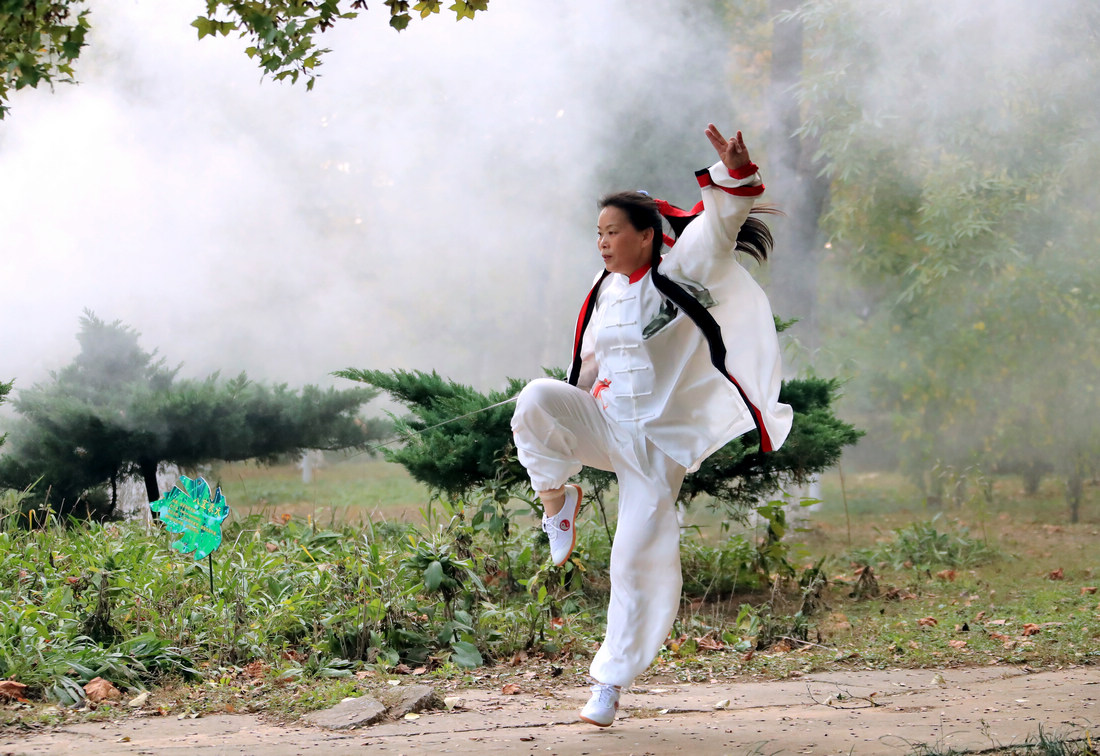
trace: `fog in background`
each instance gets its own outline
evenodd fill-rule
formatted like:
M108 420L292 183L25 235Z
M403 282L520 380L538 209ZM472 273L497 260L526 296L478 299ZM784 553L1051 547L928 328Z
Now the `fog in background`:
M191 23L202 4L175 0L100 0L92 5L93 34L76 68L80 85L18 92L0 129L0 253L4 270L0 312L0 376L26 388L76 357L78 321L85 307L107 322L119 319L142 333L141 345L183 366L182 376L239 373L275 382L341 384L328 373L344 367L425 369L485 388L499 387L506 376L537 377L542 366L564 366L570 355L573 320L599 264L594 245L595 198L610 189L643 188L684 205L698 198L691 171L714 160L702 131L709 119L731 129L736 111L726 55L729 32L699 3L565 0L497 3L471 23L441 14L396 33L381 5L321 36L328 53L314 90L264 80L238 38L198 40Z
M81 311L129 324L186 376L240 373L275 382L346 385L329 374L343 367L431 370L486 390L567 362L576 312L600 263L594 245L595 199L609 190L642 188L683 206L698 198L692 171L714 160L702 130L709 120L731 131L740 126L776 202L796 217L770 218L778 246L768 267L747 266L765 281L780 316L790 316L800 295L837 317L820 345L805 335L810 319L790 329L789 369L813 367L842 379L890 368L888 348L910 334L852 350L853 318L888 319L903 277L888 274L863 289L853 270L884 257L863 228L827 251L824 231L794 250L792 225L810 219L783 191L815 176L814 167L768 155L772 33L765 0L724 3L689 0L497 2L470 23L442 14L395 33L382 5L320 37L329 52L314 90L264 80L238 38L198 40L190 23L202 4L174 0L99 0L93 5L93 36L77 67L81 85L17 93L0 131L0 254L4 272L0 311L0 377L24 388L73 360ZM1017 0L880 3L874 0L811 3L805 34L801 122L821 127L822 145L804 134L807 151L865 160L851 176L841 161L830 208L859 203L865 178L910 189L936 168L929 186L963 203L977 197L975 170L1026 176L1032 165L1086 165L1069 154L1095 155L1100 142L1095 9L1083 0L1054 0L1041 6ZM1077 194L1044 238L1060 254L1094 255L1086 240L1096 201ZM894 448L890 428L873 428L863 447ZM1003 365L1017 370L1026 387L1027 360L1007 354ZM807 270L815 283L806 295L794 285ZM871 395L853 380L849 403ZM863 410L891 422L880 406L863 402ZM1007 239L1035 256L1033 239ZM943 377L963 389L967 375ZM876 164L879 149L897 161ZM983 281L980 267L960 271Z

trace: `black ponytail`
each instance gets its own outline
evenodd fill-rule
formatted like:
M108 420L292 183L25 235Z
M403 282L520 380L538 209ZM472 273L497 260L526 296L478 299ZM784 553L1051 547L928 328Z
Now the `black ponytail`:
M761 263L765 261L774 246L774 239L769 227L764 221L752 215L757 214L783 215L782 211L772 205L762 205L753 208L740 229L737 237L735 249L752 257Z

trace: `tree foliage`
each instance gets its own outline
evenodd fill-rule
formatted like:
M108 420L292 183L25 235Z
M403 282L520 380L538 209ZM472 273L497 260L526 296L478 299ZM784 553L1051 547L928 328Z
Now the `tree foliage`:
M1016 469L1045 465L1077 480L1100 449L1097 425L1084 419L1100 416L1100 393L1094 379L1100 364L1100 275L1092 261L1100 236L1092 182L1100 162L1100 80L1095 49L1100 37L1100 10L1093 4L1061 0L1040 8L1006 3L966 3L930 23L926 5L910 0L884 8L851 0L805 0L795 12L806 27L809 67L798 86L804 114L801 132L817 140L831 185L831 201L822 223L831 235L832 306L827 307L834 354L842 352L862 417L876 431L893 430L900 462L937 497L934 469L941 466ZM903 71L912 85L901 91L884 79ZM1000 23L995 38L980 32ZM956 35L972 44L953 44Z
M711 499L733 517L747 513L760 502L791 486L805 485L815 476L831 468L838 462L845 447L855 444L864 433L834 415L833 408L840 386L837 380L810 376L783 381L779 401L789 404L794 411L794 420L790 434L780 449L766 453L759 452L759 434L755 430L732 441L706 460L698 471L686 478L680 494L681 501L687 503L702 495Z
M338 22L356 18L359 11L368 10L364 0L343 3L338 0L319 0L315 2L301 2L297 0L266 0L259 2L236 0L206 0L206 14L193 22L201 38L209 35L237 33L250 43L245 52L258 62L263 71L277 80L289 79L294 82L303 77L311 90L322 57L329 49L320 47L316 37L331 28ZM384 0L383 4L390 10L390 26L398 31L405 30L415 13L421 18L440 13L442 2L426 0L410 7L410 2L402 0ZM488 0L459 0L448 7L459 21L465 18L473 19L476 12L487 10Z
M0 486L23 489L35 484L35 496L61 511L111 511L115 500L96 495L96 489L134 475L144 479L150 501L159 498L155 472L163 462L189 469L216 460L230 461L256 458L265 461L306 449L338 449L363 446L386 433L388 425L379 421L363 422L356 414L377 392L369 389L337 390L306 386L298 393L283 385L267 386L250 381L244 374L227 381L214 374L205 379L177 379L178 368L168 368L163 360L140 348L137 332L119 322L107 323L86 312L78 338L82 351L71 364L51 375L51 380L22 391L13 403L22 420L13 427L9 453L0 460Z
M527 381L509 378L505 390L483 394L470 387L443 378L436 373L347 369L336 374L380 388L410 409L411 416L398 420L398 431L407 441L402 447L384 450L387 458L406 467L414 478L449 496L466 499L476 489L490 489L498 499L527 495L529 480L515 454L510 423L514 405L506 400L517 395ZM814 377L784 382L780 398L795 410L794 427L779 452L759 453L759 437L755 431L735 440L709 458L698 471L686 479L679 498L685 505L701 495L709 497L731 517L742 517L763 498L788 485L797 485L836 464L844 447L853 444L862 433L833 415L831 407L838 390L838 382ZM613 478L606 472L585 468L580 477L596 490L605 490ZM546 371L557 378L562 375L555 371Z
M329 50L320 46L318 36L338 23L353 19L368 8L366 0L207 0L204 14L192 21L200 38L236 33L248 42L245 53L256 61L263 72L277 80L305 78L307 88L312 89L321 59ZM0 0L0 120L6 115L9 91L57 82L73 82L75 75L73 66L80 54L89 28L89 11L82 0ZM399 31L405 29L414 16L422 18L441 13L443 2L427 0L413 4L404 0L384 0L383 5L389 9L389 25ZM447 8L460 21L487 9L489 0L457 0Z
M515 455L510 425L513 406L510 402L486 409L517 395L527 381L509 378L505 389L484 394L470 387L442 377L437 372L348 369L335 373L341 377L368 384L382 390L409 409L412 415L395 419L396 436L406 441L401 447L382 450L387 458L404 466L413 477L435 490L459 499L478 487L493 486L504 495L527 478Z
M13 381L4 382L0 381L0 405L3 404L13 385ZM0 436L0 446L2 446L6 438L6 434Z
M10 91L37 87L40 83L72 82L74 75L73 65L85 44L85 37L89 29L88 12L83 3L74 0L45 1L41 0L0 0L0 120L9 110L7 103Z
M1091 259L1100 239L1092 180L1100 159L1100 89L1095 52L1100 36L1100 11L1094 3L1060 0L1038 7L1007 0L954 3L929 16L927 4L909 0L887 4L862 0L736 0L729 5L744 29L731 44L738 96L758 103L747 111L768 113L770 130L813 149L812 160L785 164L773 137L761 162L772 173L780 169L803 187L825 179L828 199L818 219L825 236L813 251L820 278L812 291L821 331L816 367L849 377L843 407L876 441L861 451L864 461L902 465L934 500L942 495L943 471L971 468L1021 472L1033 488L1041 470L1065 474L1071 508L1082 477L1100 459L1100 437L1089 419L1100 413L1094 376L1100 366L1100 280ZM811 218L783 195L784 183L778 176L768 184L785 209ZM779 247L771 284L782 287L781 264L790 251Z

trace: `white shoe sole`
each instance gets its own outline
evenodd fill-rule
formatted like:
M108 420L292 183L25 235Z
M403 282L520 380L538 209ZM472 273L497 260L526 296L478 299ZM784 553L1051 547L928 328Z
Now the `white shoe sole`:
M576 516L581 504L583 497L583 493L581 487L575 484L569 484L569 486L575 489L577 498L574 506L571 518L572 541L569 550L561 560L554 562L555 566L559 567L565 564L569 559L575 549L577 536Z

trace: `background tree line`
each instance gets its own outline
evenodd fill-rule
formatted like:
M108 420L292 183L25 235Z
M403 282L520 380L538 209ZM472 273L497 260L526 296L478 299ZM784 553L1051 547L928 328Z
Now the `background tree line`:
M160 498L157 470L167 463L189 471L210 462L255 459L268 462L307 449L333 450L364 446L389 434L389 422L361 418L358 411L378 392L367 388L325 389L309 385L296 392L285 385L269 386L251 381L243 374L227 381L216 374L200 379L180 379L166 361L141 347L138 332L120 322L107 323L86 312L77 337L81 350L71 364L51 374L50 380L22 389L11 404L18 414L0 461L0 487L27 491L26 507L49 508L57 514L102 518L116 515L119 482L135 476L144 482L149 502ZM13 384L0 384L0 401Z
M1071 520L1078 519L1082 488L1100 460L1100 396L1095 378L1100 362L1100 271L1094 261L1100 238L1095 193L1088 187L1100 161L1099 10L1094 4L1062 0L1040 8L1013 2L955 4L933 11L925 4L907 1L886 7L849 0L770 4L777 48L781 27L798 26L803 48L801 72L787 83L798 107L797 127L786 136L813 150L813 159L797 177L806 184L828 181L827 198L820 212L813 345L824 345L814 363L850 377L844 407L891 451L876 462L901 465L935 502L948 495L942 470L1020 473L1033 491L1044 472L1055 472L1063 479Z

